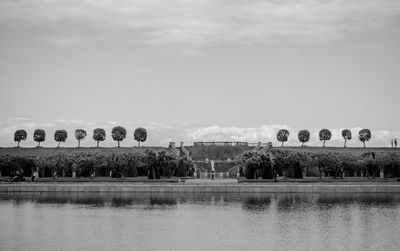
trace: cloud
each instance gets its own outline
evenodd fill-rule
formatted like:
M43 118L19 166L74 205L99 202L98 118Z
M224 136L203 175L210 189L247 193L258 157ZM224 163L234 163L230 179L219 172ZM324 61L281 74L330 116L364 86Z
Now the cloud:
M55 36L57 37L53 37L45 38L44 40L49 43L61 47L65 48L69 48L77 45L82 44L82 39L80 40L70 37L59 37Z
M300 145L296 134L303 128L293 128L287 125L264 125L257 127L226 127L215 125L196 125L184 123L157 123L139 124L128 122L118 122L110 123L110 121L102 122L85 121L61 119L54 121L48 121L44 122L31 120L27 121L12 119L0 120L0 146L7 147L14 146L13 137L15 130L20 129L25 129L28 133L28 140L21 145L31 147L37 145L32 139L33 130L40 128L45 130L47 134L47 138L43 145L49 147L55 147L57 144L53 138L55 130L62 129L66 129L69 135L67 141L62 145L72 147L77 145L76 141L74 137L74 131L79 128L85 129L88 133L88 137L82 142L82 146L87 147L96 145L92 138L92 133L94 129L99 127L105 129L107 136L106 141L101 144L104 146L115 146L115 142L111 138L110 134L112 127L119 125L124 126L127 130L127 138L122 142L122 146L134 146L136 143L133 138L134 129L138 127L143 127L147 129L148 133L148 140L143 144L150 146L168 146L169 142L178 142L183 141L186 145L190 145L197 141L242 141L254 143L259 142L272 142L275 146L280 145L276 138L277 131L283 128L289 130L290 134L289 140L285 144L291 146L296 146ZM389 146L391 138L400 137L400 132L392 132L385 130L372 130L372 139L366 144L370 146ZM332 132L332 139L325 144L328 146L343 146L343 141L341 134L342 128L329 128ZM309 129L311 134L310 141L305 145L314 146L321 146L318 136L319 129L315 128ZM358 147L363 146L358 139L358 133L361 127L355 127L351 129L353 140L348 142L348 146Z
M18 1L4 0L0 2L0 22L4 24L10 22L20 22L43 26L57 26L57 32L44 40L60 46L67 47L81 44L85 40L95 39L106 40L112 40L124 43L143 43L157 46L171 45L195 55L201 48L221 43L244 44L258 44L279 43L283 41L301 43L313 41L322 42L335 40L344 38L351 34L377 29L389 32L399 31L400 3L398 0L324 0L318 1L312 0L288 1L266 0L223 0L219 1L209 0L173 0L169 1L157 0L84 0L80 1L72 0L57 1L37 0L22 0Z

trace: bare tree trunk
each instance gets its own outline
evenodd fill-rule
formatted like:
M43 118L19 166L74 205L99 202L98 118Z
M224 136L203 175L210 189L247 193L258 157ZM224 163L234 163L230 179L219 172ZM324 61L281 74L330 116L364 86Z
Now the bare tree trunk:
M58 144L57 148L61 147L60 146L61 141L59 141Z
M138 142L138 147L140 147L140 139Z
M304 143L303 141L301 147L303 147Z
M17 146L19 149L20 142L21 141L18 141Z
M80 140L78 140L78 148L80 148Z
M281 147L283 147L284 141L282 141Z
M347 140L345 138L344 147L345 148L346 148L346 144Z
M118 148L120 148L120 141L118 141Z
M37 148L38 147L39 149L40 145L40 142L39 140Z
M366 148L365 141L363 141L363 147Z
M326 140L323 140L323 147L325 147L325 144Z
M97 141L97 148L99 148L99 141Z

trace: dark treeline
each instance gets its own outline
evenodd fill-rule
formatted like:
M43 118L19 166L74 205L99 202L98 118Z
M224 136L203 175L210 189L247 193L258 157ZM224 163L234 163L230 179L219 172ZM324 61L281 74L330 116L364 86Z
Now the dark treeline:
M329 151L316 152L294 151L277 149L273 149L266 153L254 151L248 151L241 154L236 162L241 166L241 175L249 179L255 179L259 178L268 179L272 179L278 176L283 176L289 178L303 178L304 175L318 177L325 175L329 175L335 178L339 177L358 176L369 178L379 177L383 178L400 177L400 154L393 152L382 153L376 154L370 151L357 155L350 152L327 152Z
M0 156L0 176L13 176L17 171L22 169L25 176L30 176L35 173L35 177L88 177L103 176L120 178L129 177L146 176L150 179L159 179L164 176L168 178L173 176L180 177L193 176L194 170L194 166L192 160L188 157L178 157L168 151L161 151L157 152L146 148L144 152L126 153L87 153L83 152L65 154L61 152L35 157L9 156Z

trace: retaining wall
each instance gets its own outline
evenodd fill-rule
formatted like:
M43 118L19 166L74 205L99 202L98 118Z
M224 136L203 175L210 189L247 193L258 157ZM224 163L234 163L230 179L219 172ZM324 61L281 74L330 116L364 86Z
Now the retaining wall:
M51 183L28 183L26 184L22 183L16 184L11 183L7 184L0 184L0 193L43 192L122 192L143 193L147 192L156 193L210 193L214 192L219 193L400 193L400 184L214 184L201 184L197 185L180 183L181 184L131 184L89 183L81 184L71 183L67 184Z

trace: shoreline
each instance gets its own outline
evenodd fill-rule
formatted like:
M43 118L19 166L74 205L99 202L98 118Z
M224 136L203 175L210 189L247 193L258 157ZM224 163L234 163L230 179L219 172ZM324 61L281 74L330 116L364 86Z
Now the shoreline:
M0 193L29 193L54 192L58 193L79 192L87 193L85 192L142 193L400 193L400 184L394 182L376 183L367 183L361 184L357 182L339 183L315 183L311 184L299 183L261 183L257 184L245 183L212 183L212 182L192 184L188 183L155 183L151 184L145 183L114 183L104 182L92 183L88 182L72 183L37 183L4 183L0 184Z

